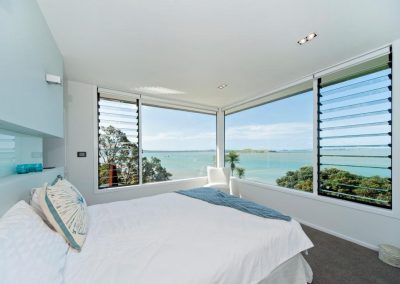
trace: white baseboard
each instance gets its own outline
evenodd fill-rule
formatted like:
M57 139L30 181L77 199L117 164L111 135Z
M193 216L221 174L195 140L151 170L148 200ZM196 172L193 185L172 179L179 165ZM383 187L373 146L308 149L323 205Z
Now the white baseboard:
M331 230L324 227L319 226L297 218L295 218L299 223L303 224L312 228L323 232L334 236L340 238L354 243L372 250L378 251L378 247L375 245L364 242L353 238Z

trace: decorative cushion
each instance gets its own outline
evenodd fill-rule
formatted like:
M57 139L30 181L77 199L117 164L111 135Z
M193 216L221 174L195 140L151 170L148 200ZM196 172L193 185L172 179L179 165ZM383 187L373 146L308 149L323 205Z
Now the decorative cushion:
M62 237L57 233L48 228L46 224L41 219L25 201L20 201L11 208L0 220L0 283L45 283L63 283L63 274L68 248L68 246Z
M79 191L72 184L65 180L62 180L57 182L54 186L47 186L46 190L40 191L40 205L46 217L57 232L61 234L70 245L73 248L80 251L85 241L88 229L88 222L87 205L85 200Z

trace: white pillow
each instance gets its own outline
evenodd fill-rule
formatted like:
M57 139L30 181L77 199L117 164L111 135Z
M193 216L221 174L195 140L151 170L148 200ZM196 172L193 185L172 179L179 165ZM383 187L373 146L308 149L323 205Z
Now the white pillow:
M47 219L42 210L40 206L39 200L40 192L46 188L47 186L47 184L45 184L44 187L38 188L33 188L31 191L31 195L30 202L29 202L33 210L47 223L48 223Z
M39 200L40 206L47 219L56 231L60 233L73 249L80 251L85 241L88 229L88 217L86 201L76 187L64 179L64 180L59 181L53 186L49 186L44 190L40 192Z
M25 201L20 201L11 208L0 220L0 283L6 284L11 283L36 283L45 284L62 283L63 279L63 271L68 250L68 246L61 236L49 228Z

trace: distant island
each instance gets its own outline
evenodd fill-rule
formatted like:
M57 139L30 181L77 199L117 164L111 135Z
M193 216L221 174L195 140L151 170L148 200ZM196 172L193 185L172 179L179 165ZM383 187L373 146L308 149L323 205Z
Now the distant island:
M227 149L224 151L227 153L233 151L242 154L261 154L270 153L289 152L296 152L313 151L310 149L299 149L289 150L285 149L283 150L279 150L259 149L246 148L244 149L237 150ZM187 152L214 152L217 150L213 149L210 149L206 150L143 150L143 153L152 153L156 152L160 153Z

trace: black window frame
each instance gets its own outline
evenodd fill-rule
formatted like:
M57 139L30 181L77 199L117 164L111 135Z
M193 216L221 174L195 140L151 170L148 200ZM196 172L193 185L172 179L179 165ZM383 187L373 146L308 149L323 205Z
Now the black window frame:
M110 190L120 188L124 188L134 186L141 184L140 182L141 178L142 170L140 166L140 162L141 156L139 152L141 148L140 147L140 141L139 137L140 133L140 106L139 99L135 99L131 101L129 100L118 99L114 98L102 97L100 92L98 90L97 93L97 146L98 144L97 151L97 162L98 160L97 167L97 190L101 191L104 190ZM99 175L101 163L100 162L100 152L101 150L99 146L100 132L100 100L102 99L112 101L132 104L136 105L137 109L137 135L138 139L137 146L138 150L137 169L137 183L123 185L100 187L100 183L99 181L100 177Z

